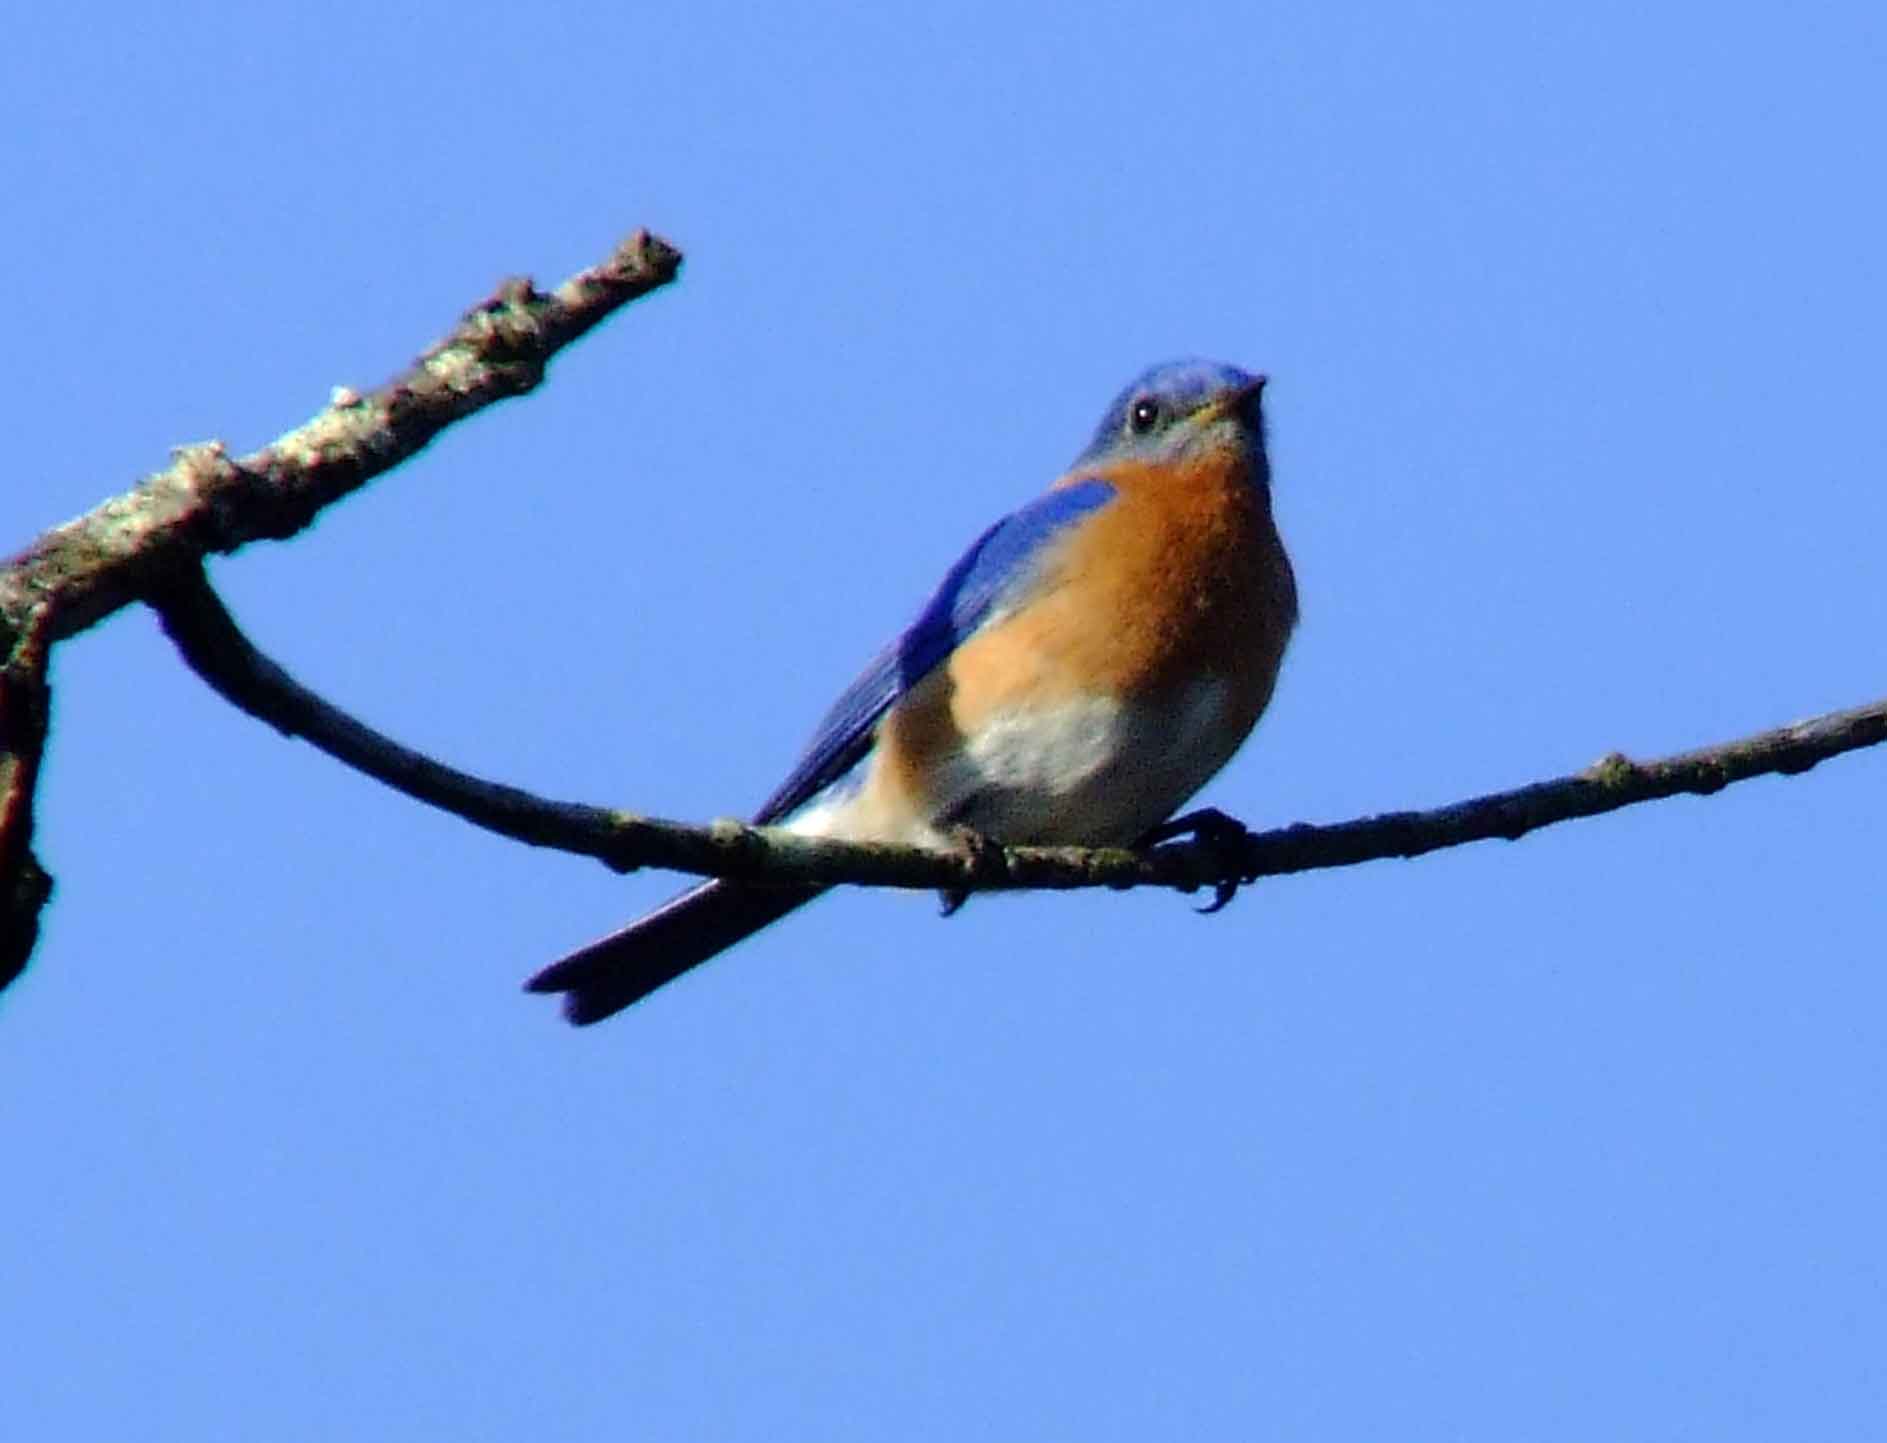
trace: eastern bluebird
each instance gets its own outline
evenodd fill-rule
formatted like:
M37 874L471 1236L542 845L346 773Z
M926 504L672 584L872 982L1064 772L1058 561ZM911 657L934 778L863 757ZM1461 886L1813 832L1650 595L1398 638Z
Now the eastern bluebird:
M1273 521L1261 404L1264 379L1223 363L1189 360L1151 367L1115 398L1086 449L1046 493L985 531L951 569L910 627L868 665L822 721L801 760L753 819L802 834L947 847L961 828L1005 844L1131 845L1174 812L1235 753L1268 704L1297 611L1294 574ZM601 1020L815 898L823 888L709 880L536 974L529 990L565 993L565 1015L579 1025Z

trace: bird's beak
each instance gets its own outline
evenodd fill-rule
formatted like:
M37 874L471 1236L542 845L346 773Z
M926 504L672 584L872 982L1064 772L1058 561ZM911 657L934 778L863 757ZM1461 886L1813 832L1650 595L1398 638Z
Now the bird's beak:
M1246 385L1235 391L1230 399L1230 405L1248 419L1256 420L1260 410L1262 395L1268 380L1266 376L1260 375L1255 377Z
M1212 419L1233 414L1246 424L1256 426L1261 422L1261 399L1268 378L1261 375L1253 378L1246 384L1228 392L1212 404L1208 414Z

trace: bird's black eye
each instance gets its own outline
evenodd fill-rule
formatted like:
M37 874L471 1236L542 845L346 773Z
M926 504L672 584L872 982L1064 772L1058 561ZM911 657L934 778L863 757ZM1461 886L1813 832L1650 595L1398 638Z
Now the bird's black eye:
M1150 397L1141 397L1132 403L1129 412L1128 421L1130 430L1137 435L1144 435L1154 429L1162 417L1162 411L1158 402Z

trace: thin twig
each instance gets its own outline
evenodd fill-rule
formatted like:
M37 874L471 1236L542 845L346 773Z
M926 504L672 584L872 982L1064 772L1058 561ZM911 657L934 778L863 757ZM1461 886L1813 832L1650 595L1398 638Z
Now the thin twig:
M606 858L612 854L602 839L609 838L619 815L602 808L548 801L511 787L488 782L435 761L373 730L308 690L254 646L240 630L200 568L175 579L151 598L163 627L190 668L225 700L290 737L301 737L335 759L404 794L514 840Z
M231 703L405 794L518 841L598 858L619 871L650 865L706 876L944 890L1123 888L1151 885L1190 891L1236 872L1243 880L1399 857L1495 838L1515 839L1541 827L1683 793L1708 794L1758 775L1799 773L1832 756L1887 740L1887 702L1833 714L1679 756L1639 764L1615 753L1580 773L1430 810L1389 813L1326 826L1303 824L1247 835L1232 859L1216 838L1176 843L1141 852L1118 848L988 847L949 852L801 837L724 820L704 827L567 802L550 801L446 767L370 729L298 684L246 639L200 573L153 602L188 664Z

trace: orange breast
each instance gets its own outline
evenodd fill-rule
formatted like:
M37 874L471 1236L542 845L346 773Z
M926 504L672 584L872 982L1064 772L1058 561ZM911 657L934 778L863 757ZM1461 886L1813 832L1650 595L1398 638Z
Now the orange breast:
M1294 577L1272 519L1268 495L1248 484L1236 457L1220 454L1181 470L1125 464L1105 474L1118 496L1069 539L1041 597L1004 628L1017 648L1042 657L1042 685L1156 701L1205 676L1226 682L1247 730L1267 704L1297 610Z

